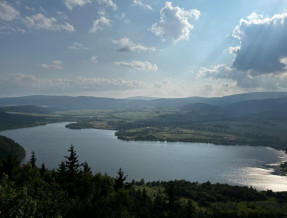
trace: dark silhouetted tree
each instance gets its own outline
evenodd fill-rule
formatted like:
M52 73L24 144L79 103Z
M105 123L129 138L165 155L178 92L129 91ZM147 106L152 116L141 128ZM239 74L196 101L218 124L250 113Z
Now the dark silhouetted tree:
M124 173L122 169L120 168L118 172L117 171L118 177L116 177L115 182L115 190L117 191L119 189L123 189L124 187L124 181L126 180L127 176L124 176Z
M32 168L35 168L37 159L35 155L34 149L31 154L31 157L29 163L31 164Z
M44 175L47 170L44 163L42 163L40 171L41 175Z
M68 176L75 177L75 176L79 171L80 164L79 163L78 159L78 155L77 155L73 145L71 145L69 150L67 150L71 153L70 154L69 156L65 156L66 159L65 164Z

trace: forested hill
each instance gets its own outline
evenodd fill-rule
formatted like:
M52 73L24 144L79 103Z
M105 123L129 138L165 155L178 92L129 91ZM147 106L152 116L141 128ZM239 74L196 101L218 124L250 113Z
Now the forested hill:
M150 107L154 108L171 107L180 107L192 103L203 103L220 106L226 106L238 102L250 100L275 99L287 97L287 92L260 92L258 93L250 93L234 95L222 97L209 98L199 97L177 98L160 98L156 99L150 98L141 98L121 99L107 98L93 97L81 96L77 97L65 96L40 96L42 95L34 96L21 97L5 98L0 98L0 107L14 106L21 105L31 105L43 107L47 107L56 109L61 110L68 110L91 109L104 109L127 108L137 108Z
M20 160L22 160L25 156L25 152L24 148L11 139L8 138L4 136L0 136L0 159L2 159L6 158L8 154L10 154L16 157Z

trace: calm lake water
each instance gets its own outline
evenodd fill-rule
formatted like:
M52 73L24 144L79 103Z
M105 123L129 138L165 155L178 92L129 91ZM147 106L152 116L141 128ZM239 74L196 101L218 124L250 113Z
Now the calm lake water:
M129 180L135 179L136 180L145 179L145 181L181 179L192 181L204 182L209 181L213 183L226 183L234 185L246 185L265 190L270 189L274 191L287 191L287 177L283 175L278 175L278 164L283 161L287 160L287 156L284 152L264 147L238 146L226 146L201 143L159 142L130 142L119 140L114 136L115 131L91 129L77 130L73 130L65 128L66 123L58 123L41 126L0 132L0 134L11 138L23 146L27 153L26 162L30 157L31 151L35 150L38 165L44 162L47 167L52 168L57 168L60 162L64 159L63 155L68 155L68 151L70 144L74 145L81 162L87 161L95 172L107 173L112 176L116 175L117 170L121 167L128 176Z

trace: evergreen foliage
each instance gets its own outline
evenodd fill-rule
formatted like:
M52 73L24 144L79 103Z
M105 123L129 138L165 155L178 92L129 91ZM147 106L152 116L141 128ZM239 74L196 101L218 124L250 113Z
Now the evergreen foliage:
M124 183L127 177L128 176L124 176L124 173L122 169L120 168L118 171L118 177L116 177L115 182L115 190L122 189L124 188Z
M37 159L35 155L34 149L31 154L30 162L29 163L31 164L32 168L35 168Z

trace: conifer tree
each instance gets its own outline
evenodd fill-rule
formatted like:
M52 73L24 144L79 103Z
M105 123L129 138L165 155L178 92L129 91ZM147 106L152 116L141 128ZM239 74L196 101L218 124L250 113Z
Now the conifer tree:
M44 163L42 163L40 171L41 175L44 175L47 170Z
M115 184L115 190L117 191L119 189L123 189L124 185L124 181L126 180L127 176L124 176L124 173L122 169L120 168L117 174L118 174L118 177L116 177Z
M74 177L79 171L80 164L79 163L78 159L78 155L77 155L73 145L71 145L69 150L67 150L71 153L70 154L69 156L65 156L66 159L65 164L68 175Z
M31 164L32 168L35 168L37 159L35 155L34 149L31 154L31 157L29 163Z

